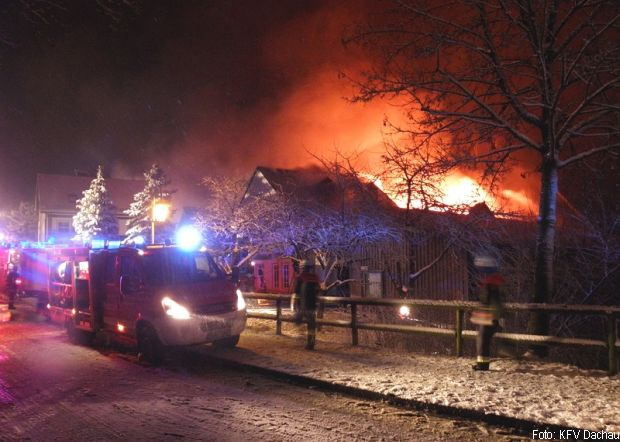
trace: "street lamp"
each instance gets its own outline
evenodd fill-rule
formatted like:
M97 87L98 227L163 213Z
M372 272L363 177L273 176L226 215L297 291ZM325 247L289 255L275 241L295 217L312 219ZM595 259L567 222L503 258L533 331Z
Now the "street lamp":
M151 231L151 243L154 244L155 242L155 222L165 222L168 218L170 214L170 203L164 200L158 199L153 201L152 210L152 215L151 222L152 220Z

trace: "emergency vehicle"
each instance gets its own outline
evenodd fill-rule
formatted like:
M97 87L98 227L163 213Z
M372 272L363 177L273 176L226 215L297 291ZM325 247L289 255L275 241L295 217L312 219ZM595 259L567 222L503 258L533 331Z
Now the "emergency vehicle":
M46 296L48 288L48 254L50 250L47 246L31 246L29 247L23 247L16 250L17 255L16 260L18 271L22 279L22 290L25 296L41 298Z
M236 346L246 323L245 301L241 292L207 253L200 250L188 251L174 245L151 245L144 248L126 247L109 242L103 248L93 245L91 249L59 252L52 261L55 268L50 272L49 309L52 320L63 323L71 339L77 342L88 342L98 333L115 340L129 342L137 346L139 358L152 363L160 362L166 347L210 343L222 346Z
M7 293L6 280L8 274L12 269L17 268L19 275L19 265L20 255L19 250L14 247L0 246L0 291L3 293ZM23 295L23 280L20 273L20 276L15 281L18 288L18 295Z

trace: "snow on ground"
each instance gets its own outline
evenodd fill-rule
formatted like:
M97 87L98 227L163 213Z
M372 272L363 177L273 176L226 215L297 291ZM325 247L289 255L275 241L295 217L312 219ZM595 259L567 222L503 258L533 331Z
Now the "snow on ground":
M490 372L476 372L471 369L472 359L392 351L377 347L363 346L352 347L343 337L349 336L345 330L327 327L319 333L315 351L304 350L305 338L305 326L284 325L284 336L275 336L275 322L267 320L249 320L247 330L243 333L238 348L226 350L215 350L210 347L198 348L198 351L217 352L218 356L243 363L380 393L393 395L399 398L505 416L545 424L552 424L592 430L620 432L620 375L608 376L604 371L579 369L565 364L535 361L500 359L493 361Z
M275 336L275 321L249 320L248 329L243 333L238 349L218 351L218 355L244 363L344 385L396 396L400 398L500 415L545 424L553 424L591 430L620 432L620 376L608 376L604 371L586 370L563 364L537 361L498 359L492 363L490 372L476 372L471 369L472 359L441 356L429 356L361 346L355 347L331 338L330 333L320 332L315 351L304 350L303 326L285 329L285 336Z

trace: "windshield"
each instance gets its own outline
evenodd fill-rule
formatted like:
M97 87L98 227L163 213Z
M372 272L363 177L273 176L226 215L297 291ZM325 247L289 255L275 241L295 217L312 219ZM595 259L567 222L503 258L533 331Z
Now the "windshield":
M221 278L225 275L208 254L198 252L192 253L175 250L170 249L165 261L162 253L145 254L144 259L145 281L148 285L152 285L156 286L165 284L201 282Z

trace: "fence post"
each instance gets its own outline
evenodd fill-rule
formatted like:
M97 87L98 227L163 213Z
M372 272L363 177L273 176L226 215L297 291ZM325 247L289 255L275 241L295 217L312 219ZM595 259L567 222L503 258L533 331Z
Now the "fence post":
M608 355L608 373L611 375L616 374L618 371L616 344L617 337L616 320L617 320L616 315L612 314L607 314L607 329L608 335L607 339Z
M357 304L353 303L351 305L351 319L352 341L352 345L357 347L358 343L358 339L357 318Z
M463 325L464 311L460 308L456 308L455 329L455 349L457 357L461 357L463 352L463 348L462 347L463 343L462 334Z
M282 333L282 300L278 298L276 301L276 335L281 335Z

